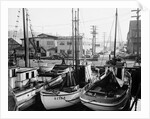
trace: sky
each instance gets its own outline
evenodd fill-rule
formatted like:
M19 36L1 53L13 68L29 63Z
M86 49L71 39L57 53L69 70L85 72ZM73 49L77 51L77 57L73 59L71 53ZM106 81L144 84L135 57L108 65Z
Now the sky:
M72 34L72 9L70 8L28 8L29 14L30 20L31 18L31 23L33 27L33 31L37 32L46 33L53 35L56 35L67 36ZM104 38L104 31L105 33L105 38L106 42L110 35L113 41L114 33L115 26L114 28L115 13L116 9L114 8L79 8L80 12L79 11L80 30L79 30L81 34L84 34L84 41L88 42L89 41L90 42L92 37L91 30L92 32L91 26L94 25L97 27L97 36L96 42L103 42ZM131 13L132 8L122 8L118 9L118 22L119 20L118 28L119 33L118 37L120 37L121 41L126 41L127 39L127 35L129 28L129 24L130 20L134 20L136 18L131 18L131 16L135 16L136 14L132 12ZM15 29L15 25L16 25L20 26L16 30L22 29L22 9L20 8L10 8L8 10L8 29ZM18 24L16 23L18 12L19 9L21 10ZM110 34L111 31L111 36Z

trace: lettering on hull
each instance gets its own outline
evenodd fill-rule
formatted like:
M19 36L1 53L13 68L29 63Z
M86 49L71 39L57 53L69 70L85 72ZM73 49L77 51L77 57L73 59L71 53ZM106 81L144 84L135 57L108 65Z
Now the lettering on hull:
M54 100L65 100L65 97L61 96L56 96L58 97L54 97Z

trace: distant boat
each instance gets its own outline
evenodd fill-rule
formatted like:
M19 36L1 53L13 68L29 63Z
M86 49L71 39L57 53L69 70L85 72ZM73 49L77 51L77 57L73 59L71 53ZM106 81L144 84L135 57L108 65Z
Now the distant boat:
M117 9L116 12L116 19L115 34L114 53L114 58L111 60L107 61L106 65L104 66L105 70L105 72L100 76L99 80L96 81L85 86L84 89L83 93L81 94L80 99L83 104L84 105L93 110L94 110L113 111L129 109L130 105L131 97L131 93L132 79L130 74L125 68L125 62L123 62L119 59L115 57L116 49L116 44L115 46L116 40L117 22Z

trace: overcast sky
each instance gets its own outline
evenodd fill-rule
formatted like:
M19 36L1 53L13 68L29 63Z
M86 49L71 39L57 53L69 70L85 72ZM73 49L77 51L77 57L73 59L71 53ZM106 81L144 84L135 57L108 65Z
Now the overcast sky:
M72 9L68 8L28 8L31 21L33 28L34 31L43 33L47 33L55 35L64 35L66 36L71 35L72 29L71 24L72 26ZM96 25L97 29L97 42L99 42L103 41L103 35L105 31L106 33L105 35L106 41L110 35L110 31L111 33L112 39L113 41L114 34L113 32L115 28L113 26L111 31L111 27L115 18L115 13L116 9L112 8L85 8L80 8L80 33L84 33L85 39L87 41L92 38L91 31L91 27L92 25ZM120 33L119 34L119 38L120 36L121 40L126 41L127 35L127 33L129 29L129 24L130 20L133 20L133 18L131 19L132 14L133 15L137 15L134 13L130 11L133 9L125 8L121 8L123 9L118 9L119 29ZM8 21L9 29L14 29L17 24L16 22L19 8L9 8L8 11ZM19 21L18 26L19 26L18 30L23 27L22 26L22 9L21 9Z

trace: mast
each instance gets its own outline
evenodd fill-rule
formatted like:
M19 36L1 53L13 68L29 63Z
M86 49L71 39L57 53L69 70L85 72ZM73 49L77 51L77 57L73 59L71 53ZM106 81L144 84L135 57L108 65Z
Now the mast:
M104 41L104 53L105 51L105 40L106 32L103 32L103 36L104 40L103 43Z
M76 10L75 13L75 57L76 67L77 69L77 46L76 48L77 44L77 32L76 34L77 27L76 29L77 25L76 27L76 20L77 22L76 17Z
M96 30L97 30L95 25L92 26L92 30L91 34L93 35L92 42L92 55L95 55L96 51L96 34L97 34Z
M137 12L137 57L139 57L139 11L140 11L138 7Z
M81 64L80 63L79 57L79 53L83 51L79 51L80 44L80 40L79 27L79 7L77 10L77 22L76 20L77 24L77 45L76 43L77 47L77 65Z
M28 39L28 17L26 13L25 12L25 8L22 9L23 13L23 22L24 36L24 46L25 50L24 48L25 52L25 67L29 67L29 51L28 44L29 46Z
M75 10L75 14L74 27L74 33L75 47L75 70L77 82L79 81L79 75L78 77L79 72L78 72L79 58L79 51L80 53L79 48L79 8L76 12Z
M75 60L74 55L74 16L73 12L74 14L74 9L72 7L72 50L73 62L73 69L74 67L74 58Z
M78 82L78 68L77 55L77 11L75 11L75 68L76 78Z
M116 12L115 17L116 15L115 28L115 32L114 45L114 60L116 58L115 54L116 56L116 42L117 30L117 18L118 16L117 9L116 7Z

